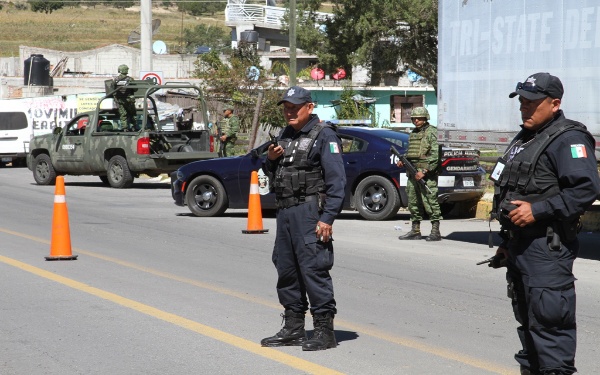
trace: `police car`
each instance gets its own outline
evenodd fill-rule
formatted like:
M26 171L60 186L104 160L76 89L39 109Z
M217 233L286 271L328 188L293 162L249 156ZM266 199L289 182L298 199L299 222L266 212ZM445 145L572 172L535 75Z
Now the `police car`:
M397 158L389 152L392 145L401 153L405 153L408 145L408 134L387 129L364 127L340 126L338 132L342 140L342 153L347 179L344 209L358 211L361 216L368 220L386 220L395 216L400 207L406 207L408 203L405 187L407 179L404 169L396 166ZM181 167L171 174L172 194L176 205L187 206L194 215L204 217L221 215L228 209L242 209L248 207L251 171L259 171L259 192L261 196L261 208L266 209L275 209L275 195L269 192L269 180L261 168L269 142L254 149L247 155L191 162ZM449 210L455 202L479 200L484 191L485 172L479 165L479 150L449 149L443 148L441 158L441 171L438 181L439 192L438 197L444 211Z

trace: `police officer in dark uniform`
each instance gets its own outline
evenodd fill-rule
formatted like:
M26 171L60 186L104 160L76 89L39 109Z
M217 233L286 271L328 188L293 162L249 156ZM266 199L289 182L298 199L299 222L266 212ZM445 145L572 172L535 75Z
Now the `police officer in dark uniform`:
M579 249L577 236L580 226L580 216L600 195L600 183L594 151L595 140L582 123L566 119L560 107L564 88L559 78L546 73L535 73L519 84L509 97L519 96L522 128L494 168L491 177L495 182L494 212L501 224L502 243L497 250L497 255L506 257L508 289L516 319L520 325L517 331L523 348L514 356L521 367L521 374L571 374L575 372L576 331L574 275L571 271Z
M271 187L276 194L278 208L276 237L272 259L278 274L277 291L280 303L284 306L284 326L278 333L261 341L262 346L280 346L301 345L303 350L312 351L337 347L333 323L334 316L337 311L334 297L332 279L329 272L333 265L334 257L332 242L332 225L343 204L346 179L341 153L341 141L334 126L320 121L317 115L312 114L314 107L310 91L295 85L287 90L278 105L283 104L284 116L288 124L279 137L278 144L269 146L268 155L263 168L270 177ZM309 303L314 325L314 333L311 339L307 339L305 329L305 313L308 309Z

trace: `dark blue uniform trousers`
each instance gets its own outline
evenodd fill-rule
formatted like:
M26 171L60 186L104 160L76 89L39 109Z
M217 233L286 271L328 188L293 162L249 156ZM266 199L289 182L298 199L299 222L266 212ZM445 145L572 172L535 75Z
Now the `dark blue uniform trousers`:
M304 313L308 308L308 301L310 301L310 309L312 314L336 313L336 305L333 292L333 284L329 271L332 267L334 262L333 247L331 241L324 243L317 240L315 231L319 218L318 201L314 200L287 208L278 209L276 218L277 224L276 237L272 259L278 273L277 291L280 302L284 307L297 313Z
M578 239L568 244L561 243L561 250L550 250L547 237L531 239L511 240L509 247L511 258L508 265L507 280L514 282L514 295L512 302L515 318L521 325L517 330L523 348L515 355L515 359L525 368L529 369L534 373L544 374L553 371L558 374L571 374L575 372L576 332L576 297L572 272L572 266L579 249Z

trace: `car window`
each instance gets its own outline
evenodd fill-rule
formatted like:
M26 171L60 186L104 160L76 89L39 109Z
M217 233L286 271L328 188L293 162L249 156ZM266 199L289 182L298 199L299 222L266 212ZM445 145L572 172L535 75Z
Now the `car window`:
M360 139L355 138L351 138L342 136L341 138L342 142L342 152L344 153L348 153L359 152L363 150L365 145L365 141Z
M402 139L398 138L385 137L382 139L384 139L402 148L408 148L408 142Z

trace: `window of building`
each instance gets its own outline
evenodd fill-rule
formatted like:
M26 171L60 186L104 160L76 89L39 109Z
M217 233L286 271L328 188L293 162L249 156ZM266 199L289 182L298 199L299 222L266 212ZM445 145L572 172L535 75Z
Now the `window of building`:
M411 95L407 96L401 95L392 95L390 98L391 109L390 120L391 123L411 123L411 119L410 116L413 108L418 107L424 106L424 99L423 95Z

